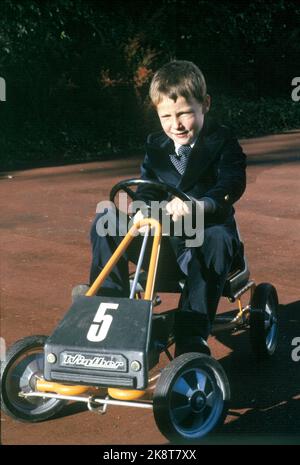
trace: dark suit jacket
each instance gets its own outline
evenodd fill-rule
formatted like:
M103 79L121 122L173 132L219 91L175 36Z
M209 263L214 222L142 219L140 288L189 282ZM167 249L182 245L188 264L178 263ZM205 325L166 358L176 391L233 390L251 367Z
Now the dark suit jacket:
M146 144L146 154L141 167L141 178L169 184L178 188L198 200L204 197L211 197L215 202L217 207L214 214L205 219L206 226L209 224L232 223L234 211L232 206L242 195L246 186L246 157L236 138L228 127L220 125L211 120L205 120L205 123L195 145L192 150L184 175L180 175L171 161L169 154L175 153L174 142L162 132L149 135ZM138 190L139 198L145 201L166 199L162 194L141 185Z

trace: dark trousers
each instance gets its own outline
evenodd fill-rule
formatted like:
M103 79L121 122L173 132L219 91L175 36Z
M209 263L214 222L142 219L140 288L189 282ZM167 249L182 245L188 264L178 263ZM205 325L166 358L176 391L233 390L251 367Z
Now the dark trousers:
M180 298L179 307L181 311L176 314L175 336L180 333L180 337L201 336L206 339L210 332L220 298L222 294L224 285L233 260L240 246L234 219L228 224L213 225L205 228L203 244L199 247L185 247L185 238L177 237L163 237L161 247L156 283L156 290L164 291L164 283L168 285L179 278L185 278L185 284ZM138 236L133 241L125 253L118 262L103 285L103 294L128 297L130 292L129 287L129 281L128 260L136 264L143 236ZM97 231L97 223L103 214L97 214L91 229L92 261L90 275L90 285L95 280L123 238L118 235L118 228L116 224L116 235L99 235ZM143 268L147 270L151 248L151 241L146 251Z

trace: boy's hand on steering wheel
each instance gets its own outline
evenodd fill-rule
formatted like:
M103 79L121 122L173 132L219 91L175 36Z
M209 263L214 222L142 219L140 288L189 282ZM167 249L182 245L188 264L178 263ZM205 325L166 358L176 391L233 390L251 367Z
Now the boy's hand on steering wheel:
M167 214L171 215L174 222L178 220L181 216L184 216L190 213L190 211L186 203L177 197L175 197L169 202L168 202L166 206L166 210Z
M138 210L136 214L134 215L133 220L133 224L135 224L139 221L145 218L141 210ZM147 226L142 226L144 227L139 228L139 232L144 233L146 232L147 228Z

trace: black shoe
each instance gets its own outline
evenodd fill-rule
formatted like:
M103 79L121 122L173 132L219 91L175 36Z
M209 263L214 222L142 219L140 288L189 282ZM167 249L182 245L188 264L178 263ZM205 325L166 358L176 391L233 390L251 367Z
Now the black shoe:
M188 352L196 352L208 355L210 356L211 352L207 343L205 339L200 336L194 336L188 339L181 341L176 342L175 351L175 357L179 357L178 356Z

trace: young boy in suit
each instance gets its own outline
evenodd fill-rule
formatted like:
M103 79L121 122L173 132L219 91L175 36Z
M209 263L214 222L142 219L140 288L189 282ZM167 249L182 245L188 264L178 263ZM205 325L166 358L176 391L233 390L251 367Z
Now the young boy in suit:
M176 356L186 352L194 351L210 353L206 340L209 335L225 282L235 256L239 253L240 244L235 222L233 203L239 199L245 190L246 180L246 158L237 140L228 128L207 120L207 114L210 108L211 99L207 92L204 76L193 62L178 60L166 64L155 73L150 86L150 98L155 107L163 130L149 136L146 145L146 153L141 169L141 178L175 186L195 200L204 202L205 223L203 244L199 247L187 247L183 236L173 243L174 258L185 278L185 282L175 323ZM119 237L100 237L97 233L98 214L91 230L91 238L93 250L93 258L90 277L90 284L94 281L120 241ZM119 262L104 285L115 295L128 295L128 262L130 254ZM189 213L189 209L183 201L174 196L167 204L166 209L174 223ZM138 190L139 198L146 202L163 199L154 190L141 186ZM142 218L143 214L139 211L135 214L134 223Z

